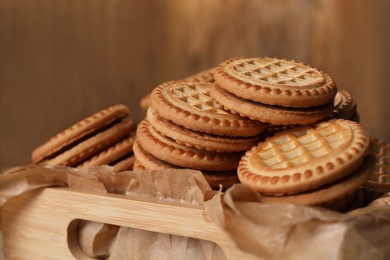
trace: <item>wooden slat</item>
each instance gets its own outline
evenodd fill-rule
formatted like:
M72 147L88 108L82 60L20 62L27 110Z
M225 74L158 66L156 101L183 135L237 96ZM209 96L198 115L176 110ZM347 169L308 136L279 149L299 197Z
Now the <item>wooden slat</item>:
M87 257L80 251L77 240L77 233L73 221L80 219L157 232L188 237L215 242L221 247L228 259L258 259L253 256L238 249L228 235L212 222L202 207L186 205L170 202L163 202L153 199L138 199L117 195L89 193L59 188L48 188L27 193L13 199L5 204L2 214L2 228L4 239L4 253L6 259L71 259L72 255L78 259L83 259Z

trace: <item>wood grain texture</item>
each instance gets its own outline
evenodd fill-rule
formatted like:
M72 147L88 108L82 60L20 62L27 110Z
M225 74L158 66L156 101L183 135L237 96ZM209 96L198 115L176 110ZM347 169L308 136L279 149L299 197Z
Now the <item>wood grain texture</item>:
M4 254L6 259L74 259L90 259L81 251L77 238L77 220L85 220L150 231L211 241L219 245L228 259L259 259L253 255L239 250L228 234L211 221L205 210L199 206L189 206L171 202L163 202L156 199L134 199L122 195L85 193L67 189L47 188L42 190L25 193L13 199L5 204L2 213L2 230L4 237ZM171 216L175 216L174 221Z
M31 151L48 138L79 120L103 108L116 103L123 103L129 105L138 120L145 114L138 108L141 97L163 81L181 78L214 66L226 58L237 56L272 56L297 60L319 67L335 78L339 88L350 91L357 101L364 128L372 135L390 142L390 136L387 131L390 127L389 101L390 91L387 87L390 77L388 71L390 60L390 31L386 28L390 21L390 2L383 0L374 1L364 0L354 1L353 6L349 0L277 0L273 1L257 0L213 0L162 1L154 0L141 1L129 0L85 0L77 1L55 0L1 0L0 8L0 169L29 162Z

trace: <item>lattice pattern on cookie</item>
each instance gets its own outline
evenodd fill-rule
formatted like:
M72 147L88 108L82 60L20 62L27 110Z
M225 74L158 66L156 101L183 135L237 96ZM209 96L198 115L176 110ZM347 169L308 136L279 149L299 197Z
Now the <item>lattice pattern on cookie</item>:
M327 124L329 125L322 125L321 128L315 128L309 127L301 128L296 131L292 131L287 134L281 135L281 136L268 141L264 147L257 153L258 157L262 159L263 166L272 169L283 169L298 166L307 162L314 158L318 158L326 156L339 147L345 142L341 133L340 133L335 125Z
M212 84L208 83L181 81L169 81L161 84L153 90L151 98L153 107L157 110L160 116L177 124L193 130L219 135L234 136L254 136L264 131L267 126L263 123L235 115L224 110L215 100L211 98L210 93Z
M210 97L210 88L194 83L195 84L180 85L173 89L172 92L175 97L183 102L192 106L197 109L204 111L211 112L218 114L229 114L224 110L222 109L221 105L216 102L215 100Z
M264 142L254 147L243 156L238 167L238 174L240 181L265 194L280 195L297 193L317 188L340 179L352 173L362 165L363 159L368 152L370 142L367 135L359 124L351 121L340 119L335 119L320 123L314 125L284 131L268 139Z
M289 85L300 86L317 85L324 82L324 78L319 71L302 64L281 60L266 58L262 59L241 60L233 65L235 71L252 79L258 81L263 81L271 84L282 85Z
M376 157L376 162L375 169L371 176L370 175L369 181L371 181L375 183L386 185L390 185L390 144L386 144L385 142L374 139L372 141L372 150Z

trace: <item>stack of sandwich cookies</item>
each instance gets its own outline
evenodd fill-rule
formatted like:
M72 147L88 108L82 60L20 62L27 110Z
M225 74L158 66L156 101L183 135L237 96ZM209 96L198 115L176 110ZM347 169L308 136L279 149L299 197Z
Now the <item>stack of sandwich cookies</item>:
M94 166L104 164L110 164L114 165L119 164L116 169L125 170L132 169L132 165L129 165L129 161L134 160L128 157L132 157L132 143L134 139L133 135L135 134L136 124L131 118L129 110L125 105L119 104L103 110L77 123L71 127L58 134L33 151L31 160L35 163L43 163L51 165L61 165L75 167L79 167Z
M133 148L136 159L134 166L134 170L146 170L144 169L153 170L161 170L173 168L183 168L183 167L167 162L161 160L150 154L140 147L136 141ZM237 177L236 170L226 171L210 171L202 170L203 175L212 188L217 189L219 188L219 184L226 188L231 186L239 182Z
M186 146L209 151L224 152L236 152L248 150L250 148L259 141L259 136L242 137L238 137L220 136L192 130L176 124L159 116L152 106L147 110L147 117L150 123L162 133L167 136L173 139L178 143Z
M151 125L147 119L144 119L139 125L137 131L137 142L146 152L163 161L186 168L189 168L201 170L211 170L218 171L235 170L242 155L241 153L218 153L189 147L178 143L173 139L163 135L155 128Z
M157 169L177 167L182 168L189 168L201 170L210 181L215 185L215 180L222 179L233 179L237 183L236 169L243 152L259 141L260 135L267 129L265 124L247 119L230 113L222 109L220 105L209 96L212 83L183 81L170 81L162 84L152 91L151 104L148 110L146 119L141 122L137 130L137 140L134 146L134 151L137 163L148 169Z
M308 205L322 205L331 203L354 193L365 183L369 176L375 161L372 156L366 156L369 151L370 139L358 123L352 121L339 119L333 119L328 121L306 126L299 127L278 133L255 146L242 157L238 169L238 175L241 182L248 185L255 190L264 195L263 201L280 202L289 202Z
M336 85L332 78L326 74L314 68L296 62L272 58L243 58L241 59L231 59L221 63L215 70L214 76L215 80L211 93L212 96L227 109L238 113L249 118L276 125L291 125L295 124L304 125L311 124L327 118L333 113L333 101L337 91Z
M221 136L244 137L250 137L258 135L266 130L266 124L258 122L230 113L222 108L220 104L210 97L210 92L212 84L206 83L183 81L170 81L162 84L152 91L152 106L159 115L175 124L180 125L195 131L203 132Z

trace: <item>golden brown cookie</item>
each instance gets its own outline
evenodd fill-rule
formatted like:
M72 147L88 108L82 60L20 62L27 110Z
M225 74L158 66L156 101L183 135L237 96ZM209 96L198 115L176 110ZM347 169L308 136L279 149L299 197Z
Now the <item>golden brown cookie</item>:
M133 170L146 170L144 166L136 160L134 161Z
M183 168L178 166L162 161L158 159L152 155L148 154L142 147L138 145L137 140L134 144L134 153L136 158L136 162L134 165L134 169L138 169L140 170L144 169L151 170L159 170L173 168ZM220 171L216 172L210 171L202 171L203 174L206 180L209 184L212 189L219 189L219 185L222 185L223 188L228 188L234 184L239 183L238 177L235 170L231 171Z
M113 165L114 169L114 172L129 171L133 170L134 165L136 160L134 155L130 155L130 156L121 160L115 164Z
M372 174L366 184L365 182L365 187L377 191L385 193L386 192L390 192L390 145L383 141L375 138L371 138L371 153L375 156L376 160L376 164Z
M338 91L335 97L334 102L334 110L331 117L336 118L351 120L356 114L357 112L357 107L355 102L353 98L350 93L344 90L340 90L342 91Z
M137 132L137 143L148 153L159 159L181 167L200 170L217 171L235 170L242 155L242 153L219 153L206 151L188 147L177 143L171 138L161 135L156 129L152 127L147 119L145 119L138 125Z
M228 92L220 87L218 84L214 83L211 90L211 96L221 104L225 109L239 114L242 116L248 117L253 120L257 120L275 125L292 125L296 124L303 125L311 124L329 117L333 110L333 104L327 104L322 106L306 108L288 108L280 106L276 106L268 105L243 99Z
M136 137L133 135L115 144L104 150L98 154L78 165L78 168L83 168L102 165L114 165L118 163L121 158L128 157L132 155L133 151L133 144Z
M264 196L260 201L267 202L277 202L290 203L301 204L310 206L315 205L320 205L329 204L335 201L346 197L352 194L358 190L364 183L368 178L374 166L375 160L370 156L368 156L365 161L363 165L353 173L345 177L334 182L324 186L318 189L309 191L302 193L292 195L282 196Z
M210 68L212 69L205 70L190 76L185 78L184 80L190 81L203 82L208 82L212 83L215 81L214 78L214 72L215 68Z
M214 82L214 75L213 77L214 68L213 68L195 74L188 77L182 80L190 81L201 82ZM151 93L148 93L142 98L139 105L142 110L145 111L147 110L151 103Z
M264 104L275 105L289 107L311 107L325 104L332 103L337 91L336 85L333 79L318 69L297 62L267 57L268 58L236 58L227 60L218 65L214 74L215 81L222 88L238 97Z
M146 111L147 111L147 110L151 103L151 94L149 93L147 94L143 97L141 99L139 105L141 109L141 110Z
M48 158L45 162L51 165L59 165L70 166L74 167L85 160L97 154L126 137L135 129L136 125L134 121L128 116L118 123L101 132L97 133L94 135L78 143L74 146L68 148L52 158Z
M369 137L358 123L352 121L339 119L334 119L309 126L304 126L288 130L278 133L255 146L242 157L238 169L238 175L241 182L246 184L263 194L276 195L290 194L312 190L342 178L350 174L362 165L364 156L368 153L370 141Z
M321 205L323 207L336 211L342 212L346 212L362 207L364 202L364 193L362 188L359 188L358 190L353 193L344 196L332 202Z
M220 136L194 131L178 125L159 116L152 106L147 110L147 117L152 126L164 135L165 135L173 139L178 143L186 146L209 151L224 152L234 152L245 151L249 149L260 140L260 136L250 137L236 137Z
M181 168L177 166L163 161L158 159L144 150L138 143L137 139L134 143L133 148L134 154L137 162L141 165L146 169L151 170L156 170L174 168Z
M119 104L110 107L94 114L75 124L69 128L61 132L34 150L32 154L32 160L34 163L38 163L50 157L54 154L60 152L64 148L78 142L84 138L89 135L93 135L97 131L108 126L118 120L122 119L130 114L129 109L125 105Z
M236 136L255 136L265 131L266 125L260 122L257 122L226 111L213 99L210 96L211 83L207 83L183 81L172 81L161 84L153 90L151 98L153 108L157 111L160 116L176 124L193 130L217 135Z

